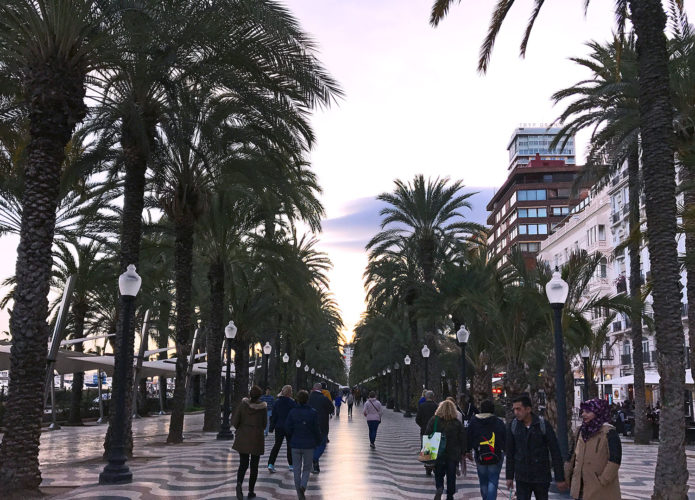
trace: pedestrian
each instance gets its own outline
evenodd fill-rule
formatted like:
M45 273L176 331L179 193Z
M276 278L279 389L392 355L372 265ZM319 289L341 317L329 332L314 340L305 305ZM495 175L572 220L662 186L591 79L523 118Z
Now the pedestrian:
M474 459L476 464L482 500L495 500L497 496L498 484L504 457L506 433L506 429L503 421L494 415L494 403L488 399L481 403L481 411L472 418L467 430L467 449L470 459L470 451L474 451Z
M348 413L348 418L352 418L352 411L355 399L353 394L349 393L347 397Z
M295 402L292 398L293 391L291 385L284 385L280 395L274 403L270 419L269 432L275 433L275 442L270 454L267 467L270 472L275 472L275 462L284 439L287 444L287 460L290 472L293 470L292 450L285 429L285 423L287 416L291 410L297 406Z
M418 406L425 402L426 400L426 394L428 391L427 389L423 389L421 397L418 402Z
M340 409L343 402L342 396L340 392L338 392L334 398L334 402L336 410L336 417L337 419L340 415Z
M552 457L552 465L558 489L564 491L567 487L564 476L563 461L556 435L551 425L544 419L533 413L531 401L526 394L513 399L513 409L515 417L507 427L505 445L507 449L506 476L507 487L511 490L515 479L517 500L530 500L532 493L537 500L547 500L551 476L551 462L549 457Z
M446 475L446 500L453 500L456 489L456 471L459 461L463 460L466 447L466 432L464 426L457 418L457 411L453 402L446 400L441 402L426 426L426 434L432 434L436 428L437 432L441 432L446 439L444 456L438 456L435 465L435 483L436 489L435 500L440 500L444 490L444 479Z
M457 420L463 424L463 414L461 410L456 403L455 399L451 396L450 396L446 398L446 400L451 401L454 405L456 409L457 416Z
M285 431L289 437L289 445L292 449L292 458L294 466L294 483L299 499L303 500L311 471L309 464L313 459L315 447L322 442L322 438L317 411L307 405L309 394L304 390L300 390L297 395L298 406L290 410L285 422Z
M466 428L469 425L474 415L478 414L479 410L474 406L472 398L461 395L460 400L460 407L463 417L463 423Z
M324 396L326 396L332 403L333 399L331 394L327 389L327 384L324 382L322 382L321 385L321 391Z
M267 420L267 404L260 400L262 393L261 388L254 385L250 390L248 398L244 398L234 414L231 425L236 429L235 438L232 448L240 454L240 464L237 472L236 495L238 500L243 499L242 487L246 471L250 468L248 498L256 497L254 489L258 473L258 468L260 457L264 452L264 438L262 429L266 428Z
M264 432L264 436L268 436L270 420L272 412L272 409L275 399L272 395L269 387L266 387L265 394L259 399L266 403L268 409L267 412L267 423Z
M370 448L375 450L375 442L378 428L382 418L383 412L382 406L379 400L377 400L375 392L371 391L369 394L369 398L365 404L363 414L366 418L369 431Z
M322 440L319 445L315 447L313 455L313 473L320 473L319 461L326 448L329 430L329 418L334 412L334 407L332 402L322 393L321 384L317 382L314 385L308 400L308 405L317 411Z
M434 400L434 395L433 391L424 391L423 396L425 399L424 403L419 404L415 420L417 425L420 427L420 443L422 443L422 436L426 434L426 429L430 419L435 413L438 407L437 403ZM431 476L433 468L429 465L425 465L425 471L427 476Z
M609 423L610 415L610 409L606 400L596 398L585 402L580 405L583 421L577 434L575 450L567 465L567 472L566 476L570 483L570 493L573 498L587 500L619 500L621 495L618 472L621 465L622 451L620 438L615 428Z

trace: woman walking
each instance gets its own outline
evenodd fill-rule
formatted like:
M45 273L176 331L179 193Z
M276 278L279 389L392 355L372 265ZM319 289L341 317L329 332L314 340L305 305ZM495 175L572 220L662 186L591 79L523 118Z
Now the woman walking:
M353 394L354 393L350 392L347 397L348 413L348 417L351 418L352 416L352 411L355 399Z
M466 449L466 434L464 426L457 418L457 411L455 405L450 401L444 400L439 405L433 417L429 420L426 430L427 435L433 434L436 423L437 432L441 432L446 439L445 453L437 458L435 466L435 481L436 489L435 500L440 500L444 489L444 476L447 480L447 500L453 500L456 489L456 470L458 462L464 459L463 455Z
M374 391L369 392L369 399L365 402L364 407L363 414L366 418L369 430L370 449L375 449L375 443L378 427L381 422L383 411L381 403L376 399L376 395Z
M260 400L262 393L261 388L254 385L249 392L249 397L243 399L232 419L232 425L236 430L235 440L232 448L240 454L240 463L237 473L236 495L238 500L243 500L242 487L245 475L250 465L249 486L247 498L255 498L254 489L258 473L258 468L260 457L264 452L264 432L267 422L267 404Z
M615 427L608 423L610 419L610 409L607 401L602 399L593 399L580 404L583 422L578 432L576 441L575 451L567 464L565 477L570 479L570 493L573 498L587 500L619 500L621 496L618 473L621 462L622 453L621 442Z
M293 470L292 450L285 429L285 425L286 419L290 411L298 405L295 402L292 398L293 389L290 385L284 385L280 395L274 403L273 406L270 419L269 432L275 432L275 442L270 454L267 467L270 472L275 472L275 467L274 465L284 439L287 443L287 460L290 472Z
M307 390L300 390L297 396L298 407L291 409L285 421L285 431L289 438L289 444L292 450L293 469L295 487L300 500L304 499L311 471L314 449L322 440L318 419L318 413L307 404L309 397Z

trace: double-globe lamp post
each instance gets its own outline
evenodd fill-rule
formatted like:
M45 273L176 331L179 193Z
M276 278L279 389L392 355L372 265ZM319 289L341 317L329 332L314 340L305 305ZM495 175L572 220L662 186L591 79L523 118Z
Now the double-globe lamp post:
M268 387L268 373L269 357L272 350L272 346L267 341L263 347L263 352L265 360L264 367L264 388L263 386L264 392Z
M300 387L300 375L301 371L300 371L302 364L300 360L297 360L295 364L296 368L296 388L297 392L299 391Z
M404 415L405 418L412 418L412 415L410 411L411 398L410 387L410 370L411 358L407 354L404 359L406 382L405 412Z
M430 350L426 344L422 348L421 352L423 359L424 357L425 363L425 389L429 389L428 378L428 359L430 355Z
M551 279L546 285L546 294L554 313L554 328L556 363L556 400L558 416L557 431L560 450L563 461L567 459L568 455L568 444L566 399L564 353L562 326L562 309L567 298L569 289L568 285L561 277L560 273L556 270L553 274Z
M589 392L590 388L589 369L590 350L588 346L584 345L581 349L580 353L583 360L584 382L584 394L583 401L590 399Z
M290 358L288 354L289 353L285 353L282 358L284 369L284 380L283 378L285 385L288 381L287 379L288 363Z
M132 482L132 473L126 464L127 458L125 452L126 430L126 421L127 417L126 408L126 385L127 370L132 370L132 352L127 353L129 343L127 337L130 333L132 320L134 315L135 300L142 283L141 277L136 273L135 265L129 264L125 272L118 277L119 289L123 305L123 316L120 322L120 328L115 339L118 344L115 354L112 401L114 410L114 417L112 421L112 437L107 464L99 476L99 484L123 484Z
M222 424L217 435L217 440L230 440L234 438L234 434L231 430L230 420L231 410L231 393L232 389L231 370L231 358L232 342L236 335L237 328L231 319L224 331L226 340L226 376L224 394L224 404Z
M305 374L305 385L310 391L311 389L311 387L309 387L309 375L308 373L310 368L309 368L308 364L305 364L304 368Z
M466 369L467 365L466 356L466 347L470 336L470 332L466 329L464 325L461 325L456 335L461 348L461 364L462 362L461 374L460 395L464 395L467 393L466 376Z

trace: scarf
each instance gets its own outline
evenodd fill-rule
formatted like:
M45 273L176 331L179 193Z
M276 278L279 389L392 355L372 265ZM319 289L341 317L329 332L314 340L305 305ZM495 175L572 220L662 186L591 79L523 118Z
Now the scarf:
M599 431L603 424L610 420L610 409L607 401L602 399L591 399L580 404L581 409L587 412L593 412L595 416L591 421L581 423L580 432L582 439L586 442Z

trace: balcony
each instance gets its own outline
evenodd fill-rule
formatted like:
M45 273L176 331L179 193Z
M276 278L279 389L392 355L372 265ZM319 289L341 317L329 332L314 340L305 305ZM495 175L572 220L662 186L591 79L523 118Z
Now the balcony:
M621 364L624 365L632 365L632 354L622 354L621 357Z

